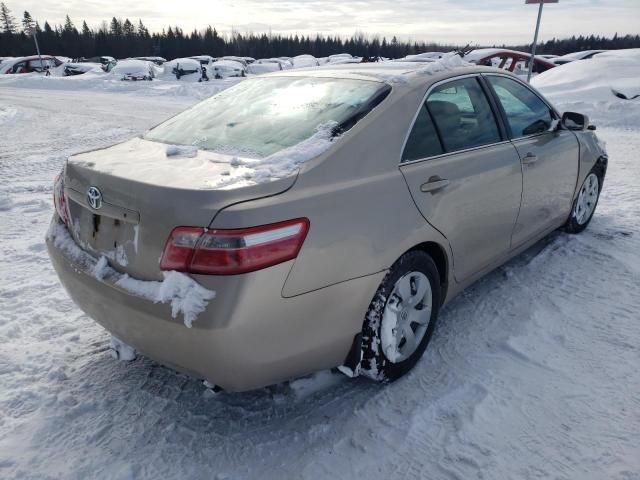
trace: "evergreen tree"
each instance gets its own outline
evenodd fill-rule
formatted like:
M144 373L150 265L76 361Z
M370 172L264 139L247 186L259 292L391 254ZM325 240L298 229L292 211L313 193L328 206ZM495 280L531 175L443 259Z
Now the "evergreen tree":
M11 34L15 34L17 31L15 20L7 6L2 2L0 2L0 26L5 33Z
M35 26L35 23L28 11L24 11L22 23L24 33L29 33L31 29Z

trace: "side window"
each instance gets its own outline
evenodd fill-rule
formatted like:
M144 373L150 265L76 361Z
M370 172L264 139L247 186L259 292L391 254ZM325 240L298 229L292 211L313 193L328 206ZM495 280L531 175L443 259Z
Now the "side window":
M429 113L425 105L423 105L420 110L414 124L406 143L402 158L403 162L421 159L437 155L442 154L443 150Z
M551 126L553 119L551 111L547 105L535 94L527 87L509 78L496 76L486 76L492 86L502 105L514 138L541 133L547 131Z
M12 72L15 73L24 73L25 71L26 66L26 62L21 62L16 64L15 64L12 69Z
M444 150L448 152L499 142L501 138L494 114L477 78L471 77L452 81L436 87L427 99L427 107L432 117L443 144Z

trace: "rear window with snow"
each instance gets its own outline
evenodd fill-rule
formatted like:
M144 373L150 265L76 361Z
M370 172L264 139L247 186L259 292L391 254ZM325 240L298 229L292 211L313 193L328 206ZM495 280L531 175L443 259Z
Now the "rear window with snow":
M346 131L365 115L387 95L390 89L388 85L372 81L299 77L272 77L247 80L213 97L170 119L147 133L145 138L169 144L192 145L202 149L258 157L264 157L297 144L313 135L318 127L332 122L336 122L336 132Z

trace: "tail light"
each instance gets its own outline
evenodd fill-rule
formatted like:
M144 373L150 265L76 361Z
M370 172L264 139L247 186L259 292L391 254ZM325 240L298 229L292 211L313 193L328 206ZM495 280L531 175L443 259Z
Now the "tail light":
M68 225L69 221L69 216L67 208L66 201L64 193L64 178L62 173L56 177L54 181L53 195L54 205L57 213L59 217L64 223Z
M255 271L296 258L306 237L309 227L309 219L301 218L262 226L240 229L216 229L210 230L197 227L178 227L173 230L165 246L160 265L161 270L174 270L193 273L217 275L231 275Z

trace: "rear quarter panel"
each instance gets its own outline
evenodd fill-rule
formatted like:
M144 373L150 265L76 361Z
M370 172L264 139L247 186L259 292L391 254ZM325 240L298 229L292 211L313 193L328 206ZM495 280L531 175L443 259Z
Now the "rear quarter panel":
M299 217L309 217L311 227L302 249L291 270L282 291L283 297L292 297L348 280L373 274L386 270L406 251L425 241L433 241L442 246L450 258L450 251L445 238L424 220L415 205L398 166L403 141L418 104L426 88L406 91L390 102L382 104L341 138L334 148L325 156L306 164L293 187L283 194L259 200L236 204L219 212L212 224L212 228L233 228L264 224Z

